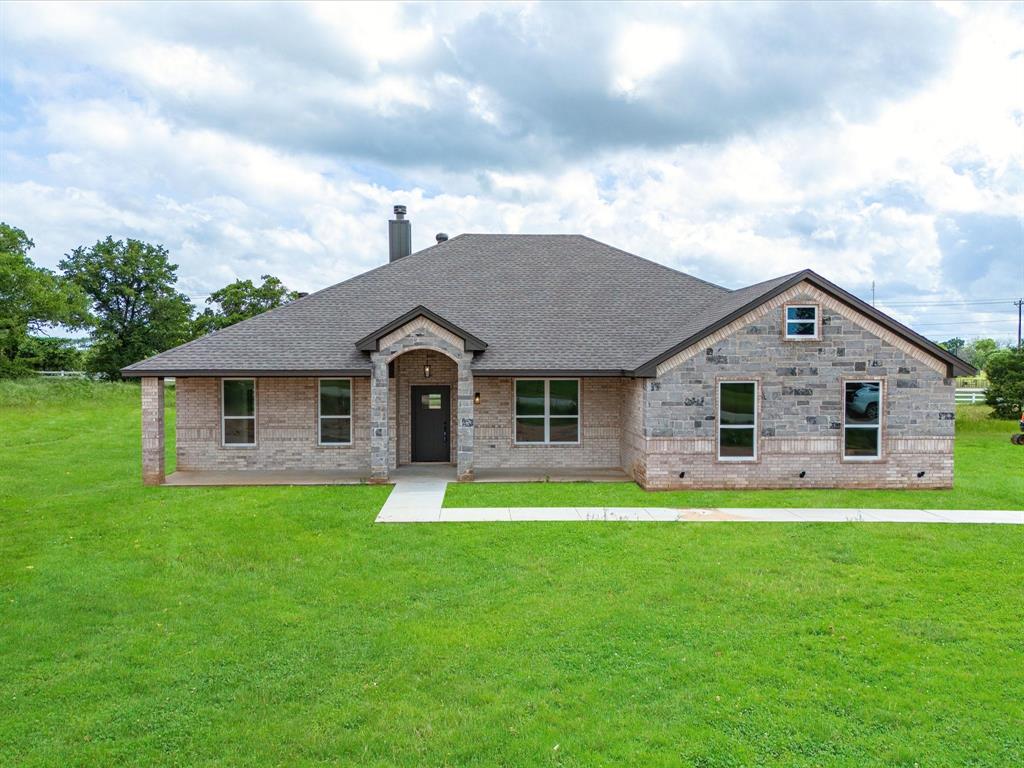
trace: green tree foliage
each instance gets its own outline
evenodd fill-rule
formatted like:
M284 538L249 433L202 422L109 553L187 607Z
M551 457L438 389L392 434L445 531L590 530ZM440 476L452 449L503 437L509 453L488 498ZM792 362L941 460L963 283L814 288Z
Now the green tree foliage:
M939 345L955 355L960 355L960 351L964 348L965 342L962 338L956 337L943 342L941 341Z
M20 352L20 358L34 370L55 371L78 371L84 369L85 354L82 349L81 341L69 338L29 336L26 340Z
M994 352L989 356L985 370L989 383L986 398L987 403L993 407L993 418L1010 419L1019 418L1024 406L1024 349L1004 348Z
M119 379L121 368L188 340L193 308L187 296L175 291L177 265L171 264L165 247L131 239L115 240L109 236L91 247L78 247L65 256L59 265L67 278L80 286L92 303L95 316L91 329L93 344L86 361L87 370Z
M41 332L47 325L83 326L88 319L86 297L77 287L46 269L35 266L27 254L35 243L20 229L0 222L0 377L22 375L31 368L31 355L26 355L30 332Z
M973 340L965 345L959 356L979 370L984 370L989 357L998 349L998 343L994 340L989 338Z
M206 308L195 320L193 334L198 336L224 328L298 298L298 293L290 290L276 277L269 275L262 275L262 285L256 285L250 280L238 280L212 293L205 303L215 306Z

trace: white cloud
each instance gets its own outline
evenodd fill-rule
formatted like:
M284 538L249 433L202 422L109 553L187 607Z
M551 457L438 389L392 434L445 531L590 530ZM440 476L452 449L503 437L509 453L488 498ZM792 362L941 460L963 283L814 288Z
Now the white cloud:
M1024 217L1023 15L1012 6L968 5L928 14L956 13L955 35L935 67L927 41L908 41L906 74L874 61L836 63L786 24L807 24L823 35L885 37L889 16L925 11L758 7L757 14L777 14L777 52L752 69L743 45L767 45L751 16L700 4L677 11L654 6L602 6L583 18L567 6L414 5L212 6L198 18L175 6L4 5L0 44L5 47L0 217L25 229L37 241L36 259L51 266L70 248L111 234L161 242L171 248L186 292L201 297L233 279L275 273L296 289L311 290L362 271L386 259L386 219L394 202L410 206L416 248L430 245L436 231L580 232L733 287L810 266L864 296L874 280L881 297L986 297L1005 288L985 282L991 270L1024 279L1024 241L988 234L985 217ZM939 307L904 314L938 337L964 331L938 325L949 313ZM1010 333L980 311L972 331ZM945 30L943 19L928 18L920 33ZM892 36L920 18L899 17Z
M684 30L678 27L643 23L634 23L627 26L622 32L616 45L612 65L616 75L613 85L613 92L627 96L633 96L652 78L682 60L685 53L686 39Z

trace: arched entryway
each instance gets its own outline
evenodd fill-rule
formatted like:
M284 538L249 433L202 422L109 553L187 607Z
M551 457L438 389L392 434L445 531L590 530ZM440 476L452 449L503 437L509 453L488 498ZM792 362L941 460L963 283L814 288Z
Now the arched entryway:
M409 463L445 461L455 464L460 481L473 478L473 378L470 366L473 353L466 350L463 340L426 318L419 317L380 339L379 348L371 353L373 371L371 381L371 477L378 482L387 481L389 470Z

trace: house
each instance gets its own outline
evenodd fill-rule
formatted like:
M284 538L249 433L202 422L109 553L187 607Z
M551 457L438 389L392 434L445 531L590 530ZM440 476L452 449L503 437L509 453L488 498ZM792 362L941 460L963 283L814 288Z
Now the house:
M163 378L176 378L176 441L178 470L277 470L343 472L383 483L397 467L422 461L453 464L459 481L503 469L549 474L615 468L646 488L949 487L953 483L954 376L973 373L968 364L809 269L736 290L724 288L580 235L439 235L437 245L410 255L410 225L400 205L390 225L390 261L376 269L125 368L123 375L142 378L144 482L164 482Z

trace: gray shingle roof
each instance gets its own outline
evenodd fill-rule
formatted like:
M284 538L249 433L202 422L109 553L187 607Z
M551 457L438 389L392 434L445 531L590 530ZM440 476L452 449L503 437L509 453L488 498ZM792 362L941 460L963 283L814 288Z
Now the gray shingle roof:
M580 235L506 235L464 234L250 319L125 368L125 375L167 375L243 373L369 373L369 354L356 348L356 342L420 305L487 344L475 357L473 367L479 373L522 371L579 371L614 373L632 371L721 318L794 278L790 275L734 292Z

